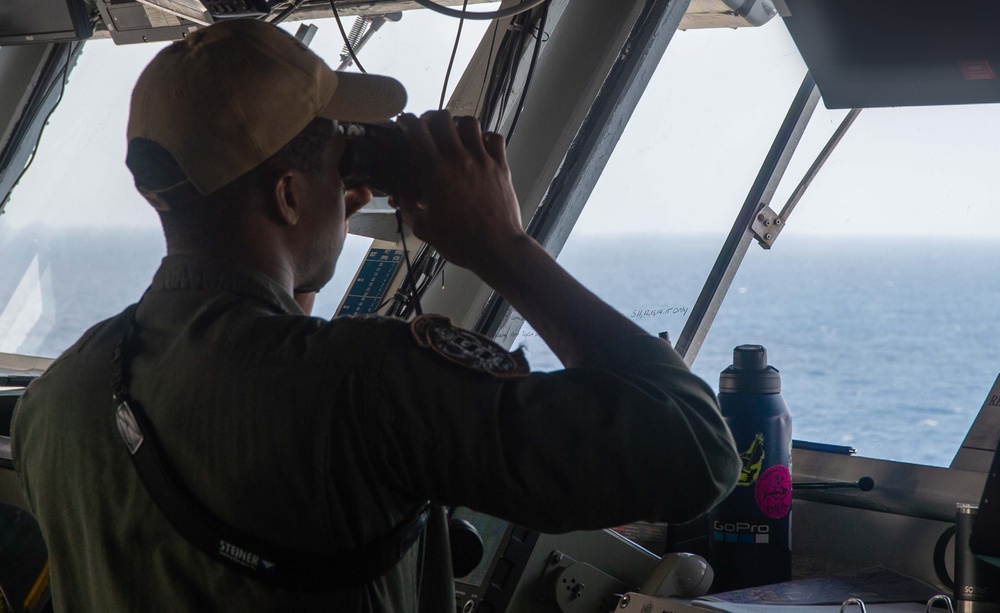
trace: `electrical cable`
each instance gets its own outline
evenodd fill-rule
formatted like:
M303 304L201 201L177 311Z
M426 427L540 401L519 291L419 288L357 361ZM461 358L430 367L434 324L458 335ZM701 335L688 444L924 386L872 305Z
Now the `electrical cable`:
M522 51L525 45L525 38L527 34L526 14L524 19L519 18L516 33L512 40L509 53L509 63L504 75L503 95L501 99L497 120L496 130L499 132L501 122L503 117L507 116L508 110L514 90L517 75L520 70L520 64L524 55Z
M536 40L528 70L522 90L517 109L513 117L505 142L509 145L524 107L528 90L532 80L539 55L547 19L548 11L550 4L547 3L542 10L537 31Z
M493 52L495 47L496 38L498 31L499 22L494 21L494 32L492 37L490 50L488 56L487 65L485 70L480 92L477 102L476 114L479 116L481 130L485 131L486 127L486 121L485 114L480 114L480 109L478 105L485 104L484 95L489 78L492 65L495 60Z
M397 229L401 239L407 271L407 280L409 283L411 291L410 296L414 310L418 316L423 314L419 299L415 280L413 276L412 268L408 249L406 244L401 211L397 208L395 215L397 222Z
M443 109L448 84L453 66L457 53L459 43L461 36L464 23L464 18L461 18L459 23L453 49L448 64L439 102L439 110ZM463 0L463 13L468 4L468 0Z
M506 142L510 140L524 107L527 92L530 87L538 61L541 46L546 40L545 26L549 5L545 5L540 13L537 26L532 24L533 14L525 13L514 18L508 26L508 30L501 41L495 57L494 66L490 73L490 80L482 100L482 110L480 114L480 123L483 131L499 132L502 124L507 116L512 120L507 130ZM526 54L525 50L531 42L529 37L533 38L535 46L523 85L513 113L508 114L520 70L520 62Z
M496 11L484 12L460 11L439 5L431 0L415 0L416 3L428 9L450 17L480 20L486 20L499 19L516 15L532 9L540 5L548 0L525 0L516 6Z
M388 305L394 302L398 303L398 308L386 314L390 316L397 316L401 317L406 305L410 302L409 295L411 291L409 282L412 278L412 274L408 270L406 275L392 296L384 299L374 310L376 314ZM419 268L427 245L425 244L419 249L415 259L415 266ZM397 218L397 233L402 230L400 219ZM404 236L400 233L401 238Z
M396 306L385 314L389 316L405 319L410 315L409 307L414 301L413 296L415 292L417 302L430 285L440 275L442 279L442 289L444 285L444 271L447 261L428 245L424 243L418 250L412 262L412 270L418 271L415 276L409 269L407 274L393 296L387 298L374 309L376 313L395 301Z
M422 278L417 284L415 291L417 298L417 304L419 304L419 298L431 284L440 272L442 272L445 261L436 258L427 263L432 265L432 269L422 274ZM402 315L404 318L409 316L409 310L404 309ZM414 267L420 268L419 264L415 264Z
M488 62L481 91L486 90L487 95L482 102L484 111L481 117L481 124L487 124L500 98L497 122L502 118L510 101L514 77L517 73L521 56L520 50L525 47L525 41L531 30L527 25L529 15L525 14L509 26L497 52L494 57L499 24L495 24ZM376 313L393 303L397 303L386 314L390 316L407 318L411 309L418 314L422 313L419 297L440 274L444 284L444 270L447 262L427 246L423 245L412 262L404 239L401 216L397 210L397 229L401 238L407 271L405 277L393 296L385 299L374 309ZM462 32L462 23L460 23L441 94L439 108L443 108L448 82ZM547 5L535 39L534 62L537 62L538 50L544 34L544 17L547 13ZM524 13L548 0L542 0L513 14ZM462 12L457 15L460 19L469 14L465 9L469 0L464 0ZM533 73L533 64L526 78L525 88L529 84ZM414 269L421 271L418 278L414 276ZM523 94L518 107L523 108ZM342 29L342 34L347 42L346 34Z
M519 62L517 58L513 58L507 56L499 79L497 83L498 90L497 94L494 131L499 132L502 120L505 115L511 92L512 79L512 75L516 74Z
M380 311L389 304L395 299L395 295L392 297L384 299L374 310L374 313L378 313Z
M512 91L514 77L517 73L522 55L518 51L521 47L523 35L523 23L518 19L510 24L511 29L503 46L505 59L501 74L501 78L498 82L499 92L502 92L502 96L498 96L497 123L495 127L499 130L501 119L506 115L506 111Z
M512 87L512 75L516 74L520 55L517 51L521 48L521 41L524 29L519 19L515 18L508 26L507 31L500 41L485 98L483 112L483 121L484 131L498 131L500 123L503 117ZM489 124L491 117L495 123L491 128Z
M367 74L367 72L358 60L344 27L335 4L335 0L330 0L330 4L337 24L343 38L346 47L353 61L361 73Z
M505 50L510 32L506 32L497 46L495 39L491 45L492 66L488 66L486 91L482 101L481 126L483 133L491 128L490 122L494 118L499 92L498 81L500 80L502 71L501 67L506 61ZM496 53L492 54L492 46L496 46Z

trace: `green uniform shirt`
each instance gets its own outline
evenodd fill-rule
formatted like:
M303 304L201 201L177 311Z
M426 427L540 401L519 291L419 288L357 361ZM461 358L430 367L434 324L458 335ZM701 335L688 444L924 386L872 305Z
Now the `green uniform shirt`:
M151 418L167 458L194 496L234 528L294 549L325 552L357 548L392 529L424 501L471 508L547 532L604 527L636 520L681 521L703 512L730 490L741 465L710 388L691 374L670 346L652 337L623 338L610 345L586 367L519 377L498 377L418 343L408 323L380 318L341 318L331 322L304 316L292 298L268 277L247 268L188 256L167 256L137 311L141 348L132 365L131 394ZM455 608L444 514L436 508L424 536L386 576L358 589L332 594L301 594L263 586L204 555L179 536L151 500L137 476L116 427L111 384L113 351L126 323L121 314L93 327L24 392L12 425L14 461L26 496L49 547L54 604L59 611L379 611L440 613Z

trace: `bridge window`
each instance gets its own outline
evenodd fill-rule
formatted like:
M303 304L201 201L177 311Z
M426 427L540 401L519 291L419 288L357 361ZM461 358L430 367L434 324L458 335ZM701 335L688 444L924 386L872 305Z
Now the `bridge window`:
M55 357L75 341L90 325L114 314L141 296L166 249L156 214L133 188L131 175L125 166L125 129L130 92L140 71L164 44L115 46L109 39L88 41L67 83L62 101L51 117L33 163L13 193L0 224L0 352ZM416 114L437 107L458 21L426 11L408 11L399 22L384 24L358 56L370 72L391 75L403 82L410 94L407 110ZM370 239L349 235L333 281L319 295L313 313L331 317L370 244ZM310 46L336 69L344 43L333 19L315 21L320 29ZM466 21L449 88L453 89L489 23ZM299 24L290 22L283 27L294 33ZM440 32L441 36L427 36L428 28ZM350 30L353 18L346 18L345 27ZM493 5L480 5L475 10L488 10Z
M782 372L783 395L792 412L794 438L856 447L859 455L943 466L949 465L999 372L994 347L1000 337L1000 197L991 178L998 159L1000 105L864 110L808 191L770 252L753 243L693 366L717 391L720 372L732 362L733 347L750 342L766 346L771 363ZM676 341L807 68L778 19L758 29L677 32L560 258L561 263L627 316L652 333L666 331ZM827 111L821 102L770 207L778 211L847 111ZM558 369L559 363L529 327L521 333L534 369Z

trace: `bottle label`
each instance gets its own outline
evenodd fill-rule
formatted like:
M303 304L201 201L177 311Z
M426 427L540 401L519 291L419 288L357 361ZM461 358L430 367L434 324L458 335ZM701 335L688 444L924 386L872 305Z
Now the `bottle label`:
M758 507L766 516L777 519L783 518L789 513L792 503L792 486L790 470L786 465L775 465L766 469L759 477L754 485L754 496Z
M724 521L714 520L713 525L714 531L713 540L718 542L735 543L754 545L766 545L770 543L771 537L771 526L766 523L760 523L736 521Z
M737 486L749 486L754 484L760 474L765 455L764 442L764 437L763 433L757 432L750 446L739 455L743 464Z

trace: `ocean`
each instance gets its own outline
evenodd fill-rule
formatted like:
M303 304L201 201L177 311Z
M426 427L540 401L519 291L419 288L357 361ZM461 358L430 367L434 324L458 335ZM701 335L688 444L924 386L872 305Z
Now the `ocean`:
M1000 336L1000 246L983 239L798 237L785 233L770 252L752 245L694 364L694 370L717 390L719 373L731 363L735 345L761 343L767 350L770 364L781 370L784 398L793 416L793 436L798 439L854 446L859 455L947 467L1000 371L994 347ZM22 231L0 226L0 351L55 356L72 343L89 325L120 310L141 294L163 254L163 239L157 230ZM678 236L636 235L573 235L558 260L586 286L651 333L667 332L676 341L725 236ZM368 244L360 239L349 242L334 281L317 302L316 315L332 314ZM561 366L537 335L527 326L514 346L523 346L534 370L550 371Z

